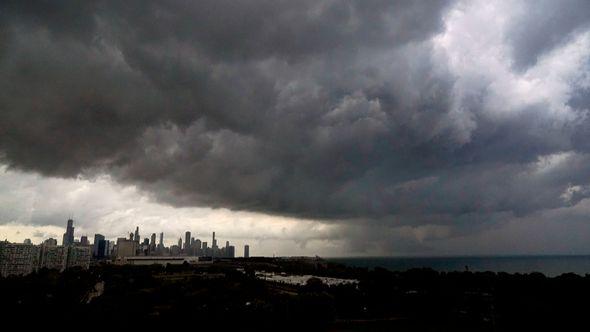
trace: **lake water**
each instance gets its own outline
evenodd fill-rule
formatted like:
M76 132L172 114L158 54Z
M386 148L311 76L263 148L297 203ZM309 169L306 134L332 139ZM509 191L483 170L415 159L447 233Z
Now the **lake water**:
M316 278L321 280L324 284L332 286L335 285L356 284L359 281L352 279L345 279L326 277L317 276L309 275L295 275L279 274L270 272L256 271L256 278L272 281L295 285L305 285L310 278Z
M431 268L438 271L465 271L467 266L470 271L484 271L518 273L523 273L540 272L548 276L556 276L561 274L570 272L583 275L590 272L590 256L484 256L480 257L471 256L467 257L370 257L338 258L329 258L326 260L351 266L372 268L377 267L382 267L394 271L403 271L414 268Z

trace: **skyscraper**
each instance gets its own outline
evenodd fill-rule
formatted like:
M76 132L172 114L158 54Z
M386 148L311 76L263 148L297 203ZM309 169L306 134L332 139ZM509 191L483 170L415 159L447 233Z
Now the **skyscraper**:
M244 248L244 258L249 258L249 245L245 245Z
M66 231L63 236L62 245L67 246L72 245L74 242L74 233L73 220L68 218Z
M151 254L155 253L156 251L157 246L156 243L156 233L152 233L150 241L149 249Z
M137 225L134 235L134 241L139 242L140 242L139 228Z
M195 251L195 255L198 256L202 256L203 254L202 250L201 249L201 241L200 239L196 239L194 243L193 247Z
M81 235L80 244L84 246L89 246L90 244L86 235L82 236Z
M215 232L213 232L212 241L211 255L212 257L216 257L217 255L217 251L218 249L217 244L217 240L215 238Z
M163 255L164 253L165 248L163 243L164 233L162 232L160 233L159 242L156 248L156 251L158 255Z
M182 247L182 238L179 238L178 243L178 245L179 251Z
M94 238L93 247L93 256L95 257L99 257L99 243L102 239L103 242L105 239L105 238L103 235L99 234L95 234ZM104 253L104 248L103 250L103 255Z
M109 241L103 239L99 239L97 243L95 243L96 252L95 257L100 259L105 257L109 255L108 254Z
M190 254L191 236L191 232L189 231L188 230L185 234L184 252L188 255L189 254Z

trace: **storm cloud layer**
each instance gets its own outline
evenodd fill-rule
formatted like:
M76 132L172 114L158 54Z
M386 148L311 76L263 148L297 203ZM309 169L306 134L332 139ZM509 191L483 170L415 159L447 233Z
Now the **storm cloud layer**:
M208 206L330 221L378 225L446 225L458 233L469 232L504 216L524 217L543 211L573 206L590 195L590 90L590 7L587 1L422 1L215 1L101 1L90 3L53 1L31 4L21 1L3 1L0 7L0 152L3 163L14 169L36 172L49 177L91 177L105 172L121 183L137 185L159 201L176 206Z

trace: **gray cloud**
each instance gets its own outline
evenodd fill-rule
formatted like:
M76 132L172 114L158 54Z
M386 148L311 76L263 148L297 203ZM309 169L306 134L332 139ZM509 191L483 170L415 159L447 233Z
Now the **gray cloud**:
M0 151L3 162L11 167L57 177L91 176L105 172L122 183L136 184L157 199L175 206L211 206L333 221L362 220L379 225L444 225L456 228L441 235L472 233L503 216L519 216L574 204L585 198L588 190L576 190L569 201L562 197L574 186L589 186L590 165L585 144L587 99L581 87L573 89L568 116L555 116L551 95L536 102L512 105L503 113L496 109L502 99L493 91L496 78L465 74L452 67L434 38L445 30L445 15L454 3L402 1L263 1L256 4L241 1L163 2L99 2L81 5L64 2L47 2L40 6L7 1L0 8L0 116ZM572 10L573 3L549 2L508 25L508 38L516 66L533 66L541 54L567 43L563 36L585 29L588 16ZM557 22L549 33L524 27L529 20ZM428 246L413 240L404 246L422 250ZM565 11L547 9L557 5Z
M527 0L522 9L511 22L510 26L506 34L512 45L514 54L514 63L517 68L525 69L536 63L540 56L563 44L572 39L573 35L588 28L590 23L588 19L590 15L590 3L583 0L574 0L554 1L550 0L534 1Z

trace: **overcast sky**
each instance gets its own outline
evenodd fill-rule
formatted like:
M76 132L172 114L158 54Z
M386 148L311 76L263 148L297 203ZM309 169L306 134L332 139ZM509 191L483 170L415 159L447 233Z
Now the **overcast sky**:
M590 253L590 2L585 0L495 1L95 1L51 1L36 3L5 0L0 3L0 238L19 242L29 237L36 243L50 236L61 240L68 216L75 219L76 237L101 233L110 238L124 236L139 226L142 237L163 231L168 245L174 243L187 229L206 242L215 230L221 243L250 244L252 255L413 255Z

